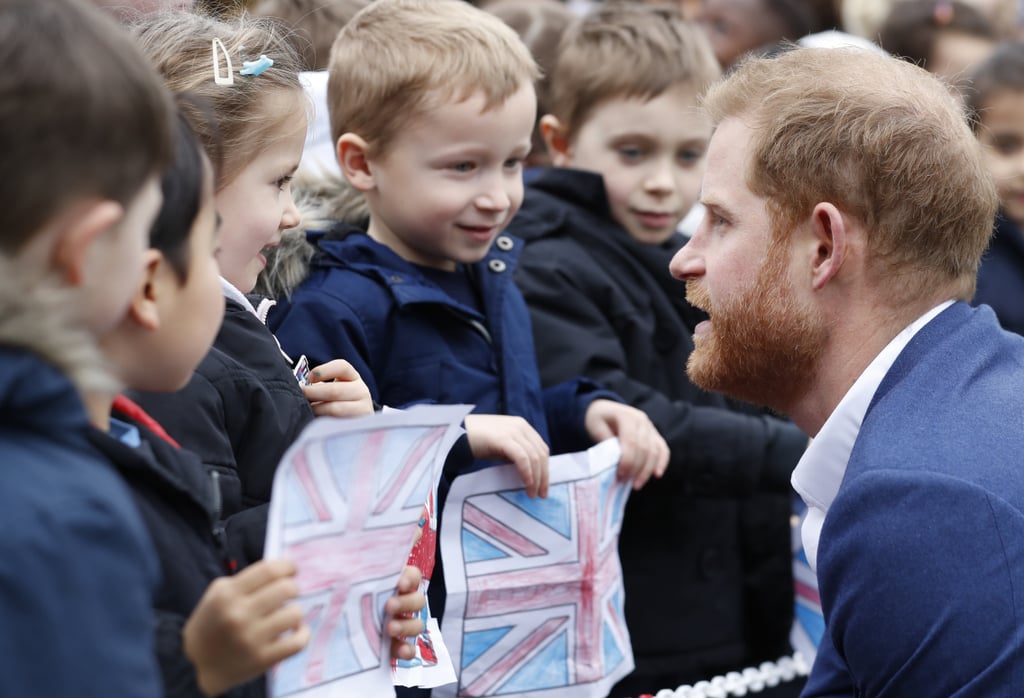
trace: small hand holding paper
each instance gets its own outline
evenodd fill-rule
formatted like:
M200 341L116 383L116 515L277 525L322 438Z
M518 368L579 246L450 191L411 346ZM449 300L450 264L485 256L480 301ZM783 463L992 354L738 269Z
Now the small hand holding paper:
M424 626L418 612L425 608L426 598L419 591L421 576L419 569L413 566L406 566L398 582L397 594L386 601L385 609L391 619L387 624L387 633L391 639L391 656L395 659L411 659L415 654L415 647L407 641L423 632Z
M303 386L303 390L316 416L352 417L373 414L373 402L368 388L355 369L348 361L337 359L316 367L310 372L307 385Z
M590 405L585 416L585 425L588 433L596 443L617 435L621 446L621 457L616 475L620 481L632 480L634 490L640 490L651 477L659 478L664 474L669 458L669 447L645 413L633 407L606 399L596 399Z
M529 497L546 497L548 493L549 474L548 470L549 448L534 428L522 417L515 416L471 414L465 417L464 423L471 451L476 458L506 461L514 465L520 474Z
M294 579L296 568L292 562L284 560L264 560L250 566L233 576L219 578L210 584L183 628L184 651L195 667L199 686L207 695L219 695L231 688L261 675L278 662L301 651L309 640L310 630L303 622L302 610L296 605L287 603L297 596L298 587Z

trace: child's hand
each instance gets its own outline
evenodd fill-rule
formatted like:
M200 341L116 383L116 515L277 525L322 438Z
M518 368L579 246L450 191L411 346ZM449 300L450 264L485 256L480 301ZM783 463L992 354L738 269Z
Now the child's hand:
M313 369L309 375L309 384L303 387L304 394L311 404L314 413L318 416L353 417L366 415L373 413L373 404L369 389L353 366L345 360L336 359Z
M230 688L257 677L265 672L278 662L299 652L309 642L310 630L304 623L301 609L296 605L286 603L297 596L298 587L294 580L295 564L286 560L259 561L232 577L221 577L211 583L183 628L183 644L185 653L195 666L199 688L208 696L220 695Z
M597 442L616 436L620 439L621 457L617 473L620 481L632 480L635 491L642 488L652 475L658 479L662 476L668 464L670 448L645 413L633 407L605 399L596 399L590 405L585 416L585 424L588 434Z
M526 492L529 497L539 496L546 497L548 493L549 474L548 470L549 448L533 427L523 418L516 416L471 414L465 418L464 423L471 451L476 458L507 461L516 466L526 487Z
M391 639L390 649L392 659L412 659L415 655L415 647L407 641L407 638L414 638L424 631L424 625L418 613L426 606L426 598L418 591L421 578L420 570L413 566L406 566L398 582L397 594L386 601L385 610L391 618L387 625L387 632Z

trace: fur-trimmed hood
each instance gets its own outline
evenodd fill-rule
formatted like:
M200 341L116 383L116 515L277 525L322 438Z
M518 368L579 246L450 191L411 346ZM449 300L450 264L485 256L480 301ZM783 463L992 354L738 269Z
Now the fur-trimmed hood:
M55 277L32 278L32 274L14 260L0 255L0 344L24 349L32 352L55 366L70 379L80 392L117 392L119 388L108 363L98 347L95 338L76 315L75 290L62 286Z
M348 223L365 227L369 219L369 211L363 194L352 187L341 175L330 173L315 175L300 170L292 183L292 191L302 219L297 227L284 231L280 245L267 251L267 265L258 278L255 293L274 299L290 296L292 291L306 278L310 262L317 250L306 239L308 231L328 229L339 223Z

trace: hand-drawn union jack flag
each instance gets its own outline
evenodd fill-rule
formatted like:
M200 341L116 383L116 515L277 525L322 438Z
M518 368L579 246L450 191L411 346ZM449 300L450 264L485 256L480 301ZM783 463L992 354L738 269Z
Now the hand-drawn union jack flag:
M616 547L629 484L616 482L614 466L591 476L551 485L547 499L529 499L521 488L466 495L456 514L449 499L446 517L459 518L462 560L449 567L449 551L443 549L446 572L463 571L462 580L448 581L449 601L443 634L461 667L456 695L466 697L509 695L550 696L604 696L613 683L633 669L629 636L624 621L622 575ZM556 477L559 458L551 459L552 482ZM587 453L571 455L585 462Z
M275 484L275 497L280 496L284 524L278 556L295 561L298 569L299 599L312 634L306 650L279 665L272 676L272 694L278 696L292 695L366 672L379 672L385 688L391 685L386 639L381 630L384 603L392 594L411 547L416 526L433 485L435 459L444 455L438 452L447 427L439 426L353 432L310 442L290 456L291 466Z

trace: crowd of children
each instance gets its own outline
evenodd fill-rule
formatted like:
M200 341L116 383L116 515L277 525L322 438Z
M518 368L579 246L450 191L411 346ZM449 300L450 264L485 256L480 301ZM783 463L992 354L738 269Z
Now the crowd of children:
M617 436L622 450L617 476L633 485L619 543L635 669L610 695L637 696L787 655L793 614L790 477L809 440L791 421L693 385L685 371L704 312L691 305L668 263L685 242L679 224L698 201L712 127L701 96L743 52L834 25L813 5L785 2L786 28L733 48L707 36L717 3L706 2L703 26L686 21L675 7L611 0L577 14L558 3L500 1L482 9L461 0L360 0L308 3L254 2L255 13L216 17L189 2L173 8L115 6L115 19L80 0L10 0L0 14L0 168L6 176L0 231L0 602L0 696L264 696L264 673L305 646L310 632L298 606L293 562L262 559L274 473L284 453L315 417L353 417L419 403L474 404L440 479L439 514L454 478L501 463L514 464L530 497L548 496L548 458ZM976 302L992 305L1005 328L1024 334L1024 43L1009 42L968 62L942 65L963 95L1002 203L991 249L980 269ZM445 579L436 553L434 570L407 567L386 606L393 657L408 657L425 604L437 618L445 612ZM302 191L293 191L310 126L327 109L330 152L341 175L305 170ZM302 71L326 83L326 103L310 102ZM419 590L422 572L432 576L429 605Z

